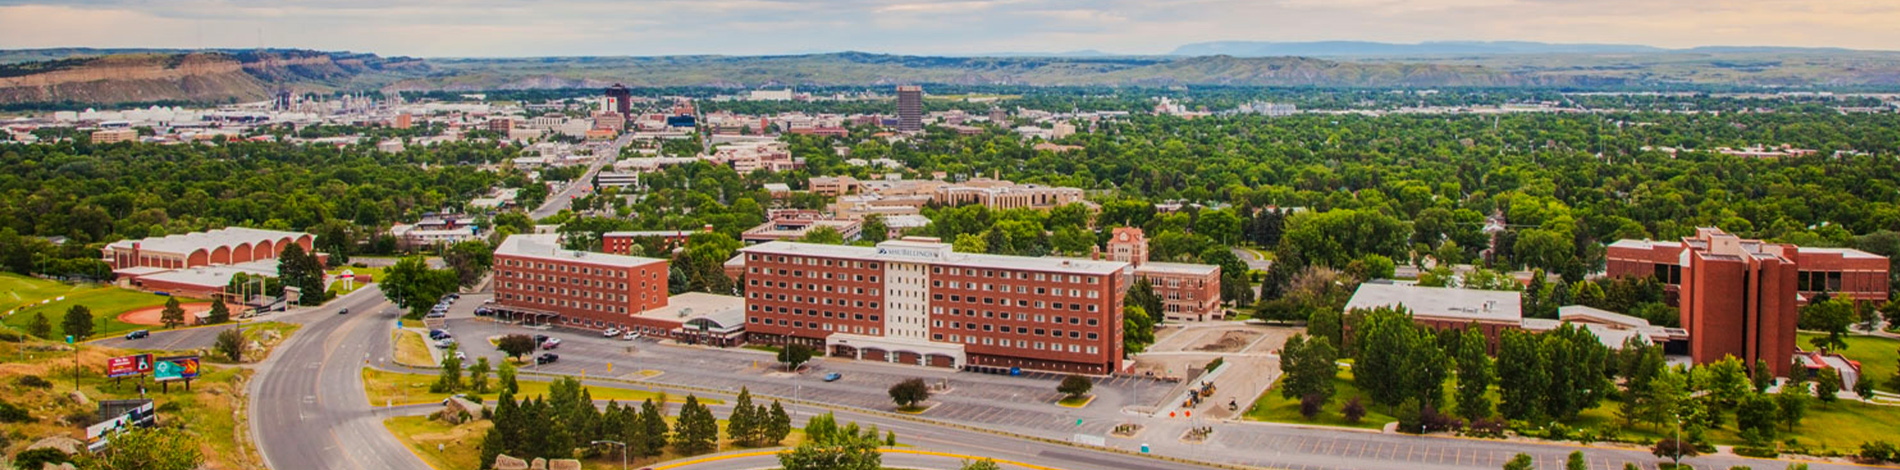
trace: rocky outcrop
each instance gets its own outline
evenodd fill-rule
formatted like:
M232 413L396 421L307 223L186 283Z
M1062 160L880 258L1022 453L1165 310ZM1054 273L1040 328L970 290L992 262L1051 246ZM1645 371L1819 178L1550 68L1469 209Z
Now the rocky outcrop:
M275 90L322 91L354 85L367 80L366 86L395 79L383 76L426 73L428 65L418 59L400 58L386 59L374 55L293 50L263 50L259 51L114 54L94 57L74 57L48 61L0 65L0 104L36 103L93 104L103 105L154 102L180 102L211 103L266 99Z

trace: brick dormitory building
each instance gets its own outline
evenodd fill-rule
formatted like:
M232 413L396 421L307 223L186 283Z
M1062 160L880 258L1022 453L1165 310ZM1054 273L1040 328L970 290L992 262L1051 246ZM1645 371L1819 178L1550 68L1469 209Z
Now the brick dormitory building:
M495 312L498 316L527 323L598 329L635 327L638 314L668 305L668 265L667 260L562 249L556 235L511 235L496 249L494 263Z
M782 242L769 242L741 249L745 288L745 324L748 340L773 344L807 344L834 356L941 367L1004 370L1015 368L1103 375L1122 370L1122 300L1133 271L1127 262L957 253L936 239L912 237L867 247Z
M1677 296L1682 326L1689 334L1689 352L1695 363L1707 363L1733 355L1753 367L1757 359L1767 361L1776 376L1786 376L1797 347L1796 334L1799 307L1820 293L1867 302L1885 301L1888 296L1888 260L1884 257L1853 249L1804 247L1739 238L1715 228L1699 228L1694 236L1677 241L1620 240L1607 248L1607 271L1610 276L1653 276Z

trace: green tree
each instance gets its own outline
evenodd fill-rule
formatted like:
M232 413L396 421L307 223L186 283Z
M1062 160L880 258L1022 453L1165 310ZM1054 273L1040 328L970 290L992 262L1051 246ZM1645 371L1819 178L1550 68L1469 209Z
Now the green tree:
M664 401L663 396L661 400L647 399L641 405L638 418L638 425L645 431L640 434L644 439L641 443L628 443L634 445L639 456L648 457L661 455L669 440L669 430L664 418L662 408Z
M729 415L726 433L729 439L742 445L751 445L756 439L755 433L760 426L759 417L755 416L755 409L748 389L742 386L741 390L736 399L732 411Z
M1092 390L1093 382L1086 377L1074 374L1070 374L1063 379L1057 388L1058 392L1063 394L1070 399L1077 399L1087 395Z
M1507 419L1537 421L1543 410L1541 396L1552 381L1549 375L1548 359L1538 339L1534 334L1508 329L1502 335L1495 365L1498 384L1510 384L1500 387L1499 412Z
M168 328L180 326L185 323L185 312L178 301L176 297L168 297L164 306L161 312L161 323Z
M1281 353L1282 383L1281 395L1287 399L1304 400L1311 396L1320 405L1324 405L1334 394L1334 382L1338 369L1336 352L1328 341L1315 337L1310 338L1297 333L1288 339Z
M133 428L112 437L112 444L93 458L93 468L104 470L188 470L195 469L204 464L205 459L199 448L199 439L179 429L158 427L154 428Z
M478 357L475 362L469 369L468 385L470 390L478 394L483 394L488 393L489 389L488 375L491 370L491 365L486 357Z
M386 298L394 303L399 307L407 309L411 318L421 318L423 314L443 296L455 290L461 281L454 270L447 269L439 270L429 268L421 256L412 256L400 260L384 272L383 278L378 280L380 287Z
M1355 383L1375 401L1390 406L1414 398L1421 407L1438 407L1442 401L1442 386L1447 374L1445 353L1437 347L1436 335L1414 323L1410 312L1402 307L1396 309L1382 307L1366 312L1361 326L1355 330L1358 335L1353 344L1359 353L1354 368Z
M468 287L476 285L493 265L493 248L486 242L479 240L468 240L451 245L443 256L443 261L456 276L459 286Z
M1001 470L1001 467L992 459L985 458L980 460L972 461L966 460L961 463L960 470Z
M92 336L94 327L94 318L89 308L82 305L74 305L66 312L62 324L62 328L66 335L73 336L75 340L83 340Z
M51 326L43 311L35 312L34 317L29 324L27 329L29 334L44 339L51 339Z
M519 386L517 380L517 367L508 361L504 360L500 364L497 370L497 387L501 390L507 393L519 393Z
M769 411L769 417L764 434L765 440L763 444L769 446L776 446L783 442L789 435L791 431L791 419L778 400L774 400Z
M234 363L242 361L244 349L244 337L238 329L224 329L218 333L214 341L214 349L230 361Z
M674 425L671 445L683 455L696 455L716 450L716 441L718 437L716 419L706 407L698 402L695 396L689 395L681 409Z
M835 228L827 226L821 226L809 230L799 241L809 243L836 245L843 244L845 241L841 233Z
M1574 451L1568 455L1565 465L1565 470L1589 470L1590 467L1581 451Z
M1843 380L1839 372L1833 368L1829 367L1821 370L1816 378L1815 394L1818 400L1823 404L1830 404L1838 399L1837 393L1841 391Z
M1835 351L1844 351L1849 347L1845 340L1849 329L1858 318L1853 301L1844 296L1837 296L1824 301L1811 303L1801 308L1798 322L1801 329L1825 332L1826 336L1813 338L1810 342L1817 348Z
M855 422L842 427L837 426L830 413L812 418L807 425L807 440L792 450L778 454L780 465L786 470L878 470L882 468L880 447L885 443L876 428L860 429Z
M1486 353L1487 339L1475 324L1464 329L1460 335L1456 350L1457 404L1458 414L1470 422L1489 417L1492 413L1493 405L1487 393L1495 378L1493 361Z
M796 371L805 363L809 361L813 355L812 348L803 344L793 343L786 345L779 350L777 354L777 360L786 366L786 370L791 371Z
M1810 398L1810 392L1805 383L1790 383L1784 385L1775 395L1774 400L1777 410L1776 418L1787 426L1788 431L1792 432L1806 414L1807 403Z
M1526 454L1518 453L1512 459L1505 463L1502 468L1505 470L1533 470L1535 467L1533 458Z
M219 295L214 295L205 322L208 324L220 324L230 321L231 317L231 313L224 299Z
M953 251L961 253L985 253L989 252L989 245L983 237L977 234L965 233L954 236L953 245Z
M872 214L867 216L863 219L860 231L860 239L873 243L880 243L888 239L890 229L883 215L879 214Z
M1775 398L1759 393L1747 393L1741 399L1735 411L1737 428L1744 438L1754 445L1762 445L1772 441L1776 433L1775 426L1782 416Z
M1146 310L1139 306L1133 305L1125 305L1123 310L1124 324L1124 334L1123 338L1124 350L1130 353L1139 353L1154 341L1153 331L1154 322Z
M900 408L911 409L928 400L931 395L928 385L921 378L914 378L901 381L891 387L887 393Z
M431 393L453 393L463 388L462 365L462 360L454 355L457 349L456 345L452 345L443 351L443 358L440 363L441 369L438 380L431 385L430 389Z

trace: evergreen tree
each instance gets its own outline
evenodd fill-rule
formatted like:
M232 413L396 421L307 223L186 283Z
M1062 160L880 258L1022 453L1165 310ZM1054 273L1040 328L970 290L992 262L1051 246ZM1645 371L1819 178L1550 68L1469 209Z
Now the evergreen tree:
M755 410L753 406L749 391L746 387L742 387L741 391L738 395L728 419L727 438L740 445L751 446L755 441L754 429L758 426L754 416Z
M1457 408L1459 415L1470 422L1489 417L1492 413L1493 406L1487 393L1495 378L1493 362L1486 352L1487 339L1475 324L1464 329L1459 338L1456 351L1457 397Z
M638 425L643 429L639 436L643 439L639 444L629 443L636 446L637 454L644 457L660 456L669 441L669 429L664 419L663 402L656 404L656 400L648 398L641 406L638 418Z
M677 451L684 455L696 455L716 450L717 430L716 420L708 409L699 403L695 396L689 395L679 414L674 426L672 444Z
M185 322L184 316L185 312L176 297L168 297L161 312L161 323L168 328L171 328L183 325Z
M229 308L224 301L222 295L213 295L212 304L206 318L206 324L220 324L230 321L231 315Z
M1815 395L1820 402L1824 404L1830 404L1838 399L1837 394L1841 391L1843 380L1838 371L1830 367L1821 370L1816 377Z
M82 305L73 305L67 312L62 323L63 332L73 337L75 341L81 341L93 335L94 323L94 318L89 308Z
M1503 331L1495 366L1498 383L1503 384L1500 388L1500 399L1498 410L1505 418L1516 420L1537 421L1538 415L1542 410L1540 397L1549 382L1547 360L1536 336L1530 333L1514 330Z
M481 453L479 458L480 470L488 470L492 469L496 459L500 455L506 453L505 446L501 436L502 432L497 428L490 428L484 435L481 442L480 451ZM499 419L495 422L499 426Z
M777 400L774 400L770 408L770 417L764 444L770 446L777 446L789 435L792 428L789 415Z
M51 331L51 326L43 311L35 313L34 317L28 327L28 333L36 337L44 339L50 339Z

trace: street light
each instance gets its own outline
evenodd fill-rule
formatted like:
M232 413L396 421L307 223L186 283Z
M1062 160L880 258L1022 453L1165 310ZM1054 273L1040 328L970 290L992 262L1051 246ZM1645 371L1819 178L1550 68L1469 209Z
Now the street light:
M1680 450L1682 443L1680 440L1681 420L1679 413L1673 414L1676 426L1674 431L1675 435L1674 440L1672 443L1673 462L1676 467L1680 468L1680 459L1681 455Z
M596 445L609 444L619 446L621 450L622 458L622 464L623 470L627 468L626 454L627 452L627 444L618 441L606 440L596 440L591 442L592 445Z

